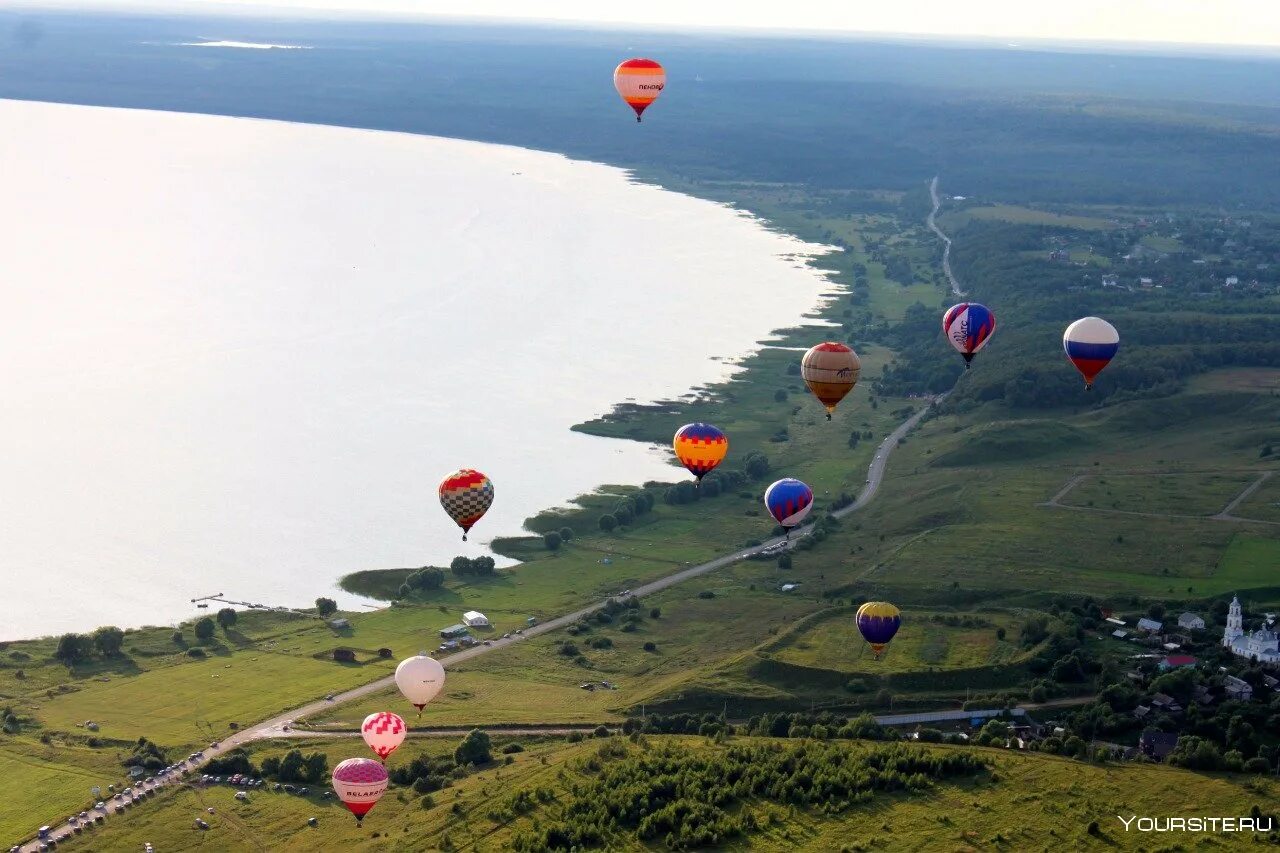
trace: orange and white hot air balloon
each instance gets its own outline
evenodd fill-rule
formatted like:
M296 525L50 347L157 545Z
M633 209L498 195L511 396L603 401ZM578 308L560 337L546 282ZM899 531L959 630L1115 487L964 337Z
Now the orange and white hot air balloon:
M855 387L860 375L860 360L851 348L839 342L823 342L809 349L802 359L801 375L809 389L827 410L827 419L830 420L835 407Z
M645 109L654 102L665 87L666 76L663 67L656 61L644 58L633 58L624 61L617 66L614 73L614 84L620 96L635 111L637 123L641 120L641 116Z

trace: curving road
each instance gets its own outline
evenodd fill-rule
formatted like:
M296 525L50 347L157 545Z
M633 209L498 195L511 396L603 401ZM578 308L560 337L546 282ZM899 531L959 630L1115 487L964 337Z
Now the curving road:
M930 191L932 203L932 209L926 220L928 226L944 243L944 250L942 262L943 269L954 295L962 298L966 294L961 290L960 285L951 268L950 257L952 246L952 240L937 226L935 218L940 208L940 200L937 190L939 178L935 175L930 184Z

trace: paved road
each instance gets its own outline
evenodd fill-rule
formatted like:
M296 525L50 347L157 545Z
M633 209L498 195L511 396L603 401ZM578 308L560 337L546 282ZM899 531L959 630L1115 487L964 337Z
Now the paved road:
M966 296L953 272L950 263L950 255L952 247L952 239L937 226L935 218L940 206L940 200L937 190L939 178L935 175L930 184L930 191L933 207L927 218L927 225L944 243L944 251L942 263L943 269L954 295L958 297Z
M392 687L395 683L392 675L334 695L332 699L320 699L275 716L245 729L204 750L202 759L187 763L186 767L194 772L211 758L254 740L285 736L312 736L312 732L285 731L295 720L305 718L341 704L353 701ZM751 557L775 545L791 548L807 533L789 537L785 536L774 537L757 546L738 550L701 564L687 567L662 578L634 587L631 593L643 597ZM865 487L853 503L832 513L839 519L865 507L874 497L882 483L889 456L900 441L919 423L932 405L947 395L930 400L881 442L869 467ZM446 669L518 642L571 625L605 606L606 599L523 630L507 639L493 639L490 645L479 645L454 653L442 661ZM56 826L51 834L57 837L72 830L66 823ZM22 853L37 853L39 843L33 841L21 847ZM156 782L152 787L161 788L181 781L178 777ZM569 731L568 727L557 727L556 731ZM465 731L460 729L449 732L456 735Z

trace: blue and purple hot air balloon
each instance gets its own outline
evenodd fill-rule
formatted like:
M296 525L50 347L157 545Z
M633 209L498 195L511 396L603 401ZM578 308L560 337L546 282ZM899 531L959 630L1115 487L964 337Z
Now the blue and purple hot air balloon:
M810 487L798 479L786 478L775 482L768 487L764 496L764 502L771 516L781 525L789 529L798 525L808 516L813 504L813 493Z
M996 321L993 313L982 304L965 302L954 305L945 312L942 322L942 327L948 342L963 356L967 370L974 355L985 346L995 329Z
M885 647L895 636L901 624L901 614L899 608L887 602L866 602L858 610L856 616L856 624L862 636L870 645L877 659Z
M1078 320L1069 325L1064 333L1063 344L1067 357L1084 377L1086 389L1090 389L1096 376L1105 368L1118 350L1119 336L1114 326L1102 319L1090 316Z

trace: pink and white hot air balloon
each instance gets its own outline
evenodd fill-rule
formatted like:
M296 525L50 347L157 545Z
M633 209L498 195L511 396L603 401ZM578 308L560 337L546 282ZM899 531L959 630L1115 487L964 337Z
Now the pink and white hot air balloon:
M402 744L406 736L407 728L403 719L394 713L384 711L371 714L364 719L361 729L362 735L369 748L384 761Z
M335 767L332 775L333 787L339 798L356 818L358 823L376 804L388 787L388 774L382 763L366 758L351 758L341 762Z

